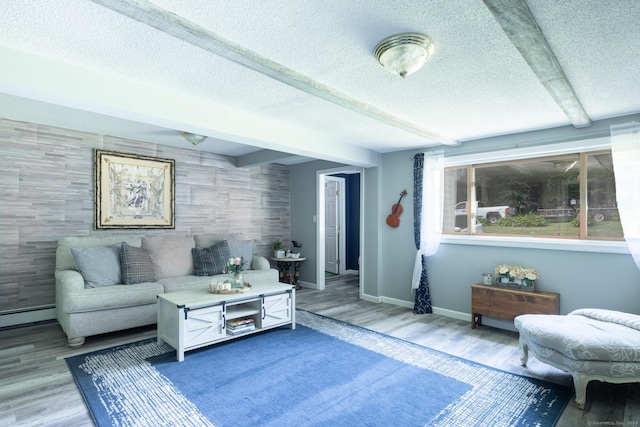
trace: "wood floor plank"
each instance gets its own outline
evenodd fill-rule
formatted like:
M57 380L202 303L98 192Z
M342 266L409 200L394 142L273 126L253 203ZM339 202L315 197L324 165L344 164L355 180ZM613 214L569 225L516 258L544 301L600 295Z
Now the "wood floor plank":
M66 338L59 325L53 321L38 324L0 330L0 426L93 426L92 419L63 358L156 336L155 326L133 329L87 338L85 345L78 349L68 348ZM538 378L572 387L571 376L530 356L528 366L521 367L517 333L484 326L472 330L469 322L432 314L416 315L409 309L387 304L379 304L359 299L358 276L336 276L327 279L325 291L303 289L297 291L296 300L298 308L331 317L516 374ZM594 381L588 385L586 406L583 412L571 401L560 418L558 427L606 425L640 426L640 384L607 384Z

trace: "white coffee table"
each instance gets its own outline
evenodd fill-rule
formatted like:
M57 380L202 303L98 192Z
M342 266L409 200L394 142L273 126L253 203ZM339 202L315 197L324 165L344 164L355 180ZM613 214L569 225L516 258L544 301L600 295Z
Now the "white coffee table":
M246 318L252 319L256 329L241 334L246 335L289 324L291 329L295 329L295 288L289 284L274 283L266 285L254 285L247 292L228 294L212 294L207 289L192 291L176 292L158 295L158 344L167 343L177 350L177 361L184 361L184 352L235 338L241 335L228 335L227 330L227 322L235 319Z

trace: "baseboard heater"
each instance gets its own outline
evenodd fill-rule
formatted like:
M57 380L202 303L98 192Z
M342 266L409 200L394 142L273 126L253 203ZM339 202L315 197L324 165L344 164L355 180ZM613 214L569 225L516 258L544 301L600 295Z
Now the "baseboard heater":
M0 328L16 326L43 321L54 320L56 319L55 305L43 305L45 306L27 307L15 310L0 311Z

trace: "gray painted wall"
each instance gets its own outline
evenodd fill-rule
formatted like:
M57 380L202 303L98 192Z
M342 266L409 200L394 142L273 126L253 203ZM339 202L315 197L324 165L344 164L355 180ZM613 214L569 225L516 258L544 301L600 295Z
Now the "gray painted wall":
M364 231L362 235L361 256L362 263L360 273L361 274L362 292L365 296L369 296L378 297L383 289L381 285L381 272L385 269L386 261L383 257L386 253L384 240L382 240L380 231L383 226L384 217L380 209L380 200L381 182L382 176L380 167L368 168L364 171L364 187L362 193L364 198L363 219Z
M469 285L479 282L481 272L493 272L493 268L502 263L509 263L536 267L541 275L539 282L540 290L560 293L560 312L566 313L579 308L593 307L640 313L640 273L630 255L568 251L457 245L446 244L441 246L437 254L429 258L428 265L434 306L441 307L460 312L469 312L471 303Z
M285 239L289 237L290 218L289 167L281 165L267 165L237 169L234 158L196 151L33 124L0 119L0 315L36 307L50 307L55 303L54 282L55 249L59 238L66 236L172 233L237 233L257 241L256 254L271 255L271 243L277 238ZM162 231L140 230L111 231L94 229L93 148L176 159L176 229Z
M317 215L317 172L342 166L341 164L324 161L316 161L290 166L291 213L291 238L304 244L300 251L303 257L307 258L300 267L300 281L316 284L317 256L317 225L313 217Z
M595 307L640 313L640 273L629 254L598 253L590 252L449 244L442 244L437 254L428 259L428 269L434 307L458 313L470 313L470 285L479 282L481 272L491 272L500 263L511 263L536 267L541 272L540 290L560 293L560 313L567 313L577 308ZM364 224L363 293L376 299L412 307L414 295L410 284L415 252L413 237L413 155L419 151L414 150L383 154L380 167L365 169L364 206ZM292 235L304 241L304 254L311 258L304 267L302 279L315 283L315 260L316 229L311 217L316 213L315 171L331 166L320 163L296 165L291 169ZM446 147L446 155L466 154L608 136L610 124L639 120L639 115L598 122L590 128L579 130L568 127L493 138L466 143L459 147ZM385 220L403 188L409 193L402 203L404 209L398 229L386 225ZM509 322L487 319L485 324L510 327ZM578 248L582 244L576 240L575 244Z
M492 272L498 264L509 263L536 267L542 275L539 284L540 290L560 293L560 313L567 313L577 308L594 307L640 313L640 272L629 254L595 253L589 252L449 244L442 244L437 254L428 259L428 271L434 307L465 313L470 313L470 285L479 282L481 272ZM410 195L403 203L404 211L399 228L383 227L380 231L380 248L382 263L380 280L380 295L412 304L413 296L410 291L411 272L415 251L412 232L413 224L413 178L411 158L417 151L384 154L381 169L381 219L388 211L402 189L406 188ZM638 114L634 116L595 123L593 127L583 130L564 128L488 139L464 144L460 147L446 147L446 155L464 154L514 148L532 145L548 144L553 140L560 142L608 135L610 124L639 120ZM580 247L581 242L575 241L576 248Z

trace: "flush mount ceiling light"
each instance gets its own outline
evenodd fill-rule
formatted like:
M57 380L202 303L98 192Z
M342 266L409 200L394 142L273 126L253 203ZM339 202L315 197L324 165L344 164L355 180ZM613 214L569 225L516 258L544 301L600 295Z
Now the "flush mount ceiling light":
M380 63L389 71L404 78L409 75L420 69L434 50L434 42L430 37L417 33L404 33L391 36L386 38L379 43L375 50L375 55Z
M183 131L178 132L189 142L194 145L197 145L201 143L208 137L204 135L200 135Z

